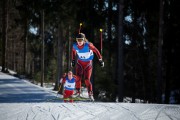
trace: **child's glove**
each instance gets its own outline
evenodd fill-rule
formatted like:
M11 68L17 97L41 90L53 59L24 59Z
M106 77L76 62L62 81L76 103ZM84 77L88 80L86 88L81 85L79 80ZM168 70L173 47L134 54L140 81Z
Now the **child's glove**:
M65 72L62 77L65 78L67 74Z
M100 66L103 67L104 67L104 63L101 58L100 60L99 58Z
M63 78L61 78L60 81L61 84L63 82Z
M61 78L60 81L60 83L63 83L63 78L64 80L67 74L65 73L64 73Z
M73 68L75 65L75 60L72 60L71 65Z

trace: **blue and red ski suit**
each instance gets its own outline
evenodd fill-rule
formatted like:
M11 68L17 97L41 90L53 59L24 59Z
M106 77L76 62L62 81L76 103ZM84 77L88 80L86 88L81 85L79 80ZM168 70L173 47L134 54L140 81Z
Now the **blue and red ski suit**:
M74 74L71 80L70 78L69 80L68 76L63 77L62 82L64 85L64 90L63 97L64 99L69 98L73 95L75 88L75 84L76 80L78 77L77 78ZM73 99L70 99L69 102L73 102ZM67 100L64 100L64 102L67 102Z
M80 90L81 86L81 80L84 74L85 81L85 84L87 88L88 92L92 92L92 85L90 80L92 72L92 61L94 56L93 52L97 55L98 59L102 59L102 56L98 50L93 44L89 42L85 42L82 46L78 46L78 44L76 43L73 44L72 53L72 60L75 60L76 54L77 56L76 73L76 74L79 78L80 79L76 81L76 90Z

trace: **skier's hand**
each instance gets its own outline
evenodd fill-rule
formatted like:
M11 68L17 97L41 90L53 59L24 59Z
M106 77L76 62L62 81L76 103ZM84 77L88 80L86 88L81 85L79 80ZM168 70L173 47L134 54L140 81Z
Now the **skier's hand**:
M60 81L61 84L63 82L63 78L61 78Z
M104 63L102 59L99 59L100 66L103 67L104 67Z
M72 60L71 65L73 68L75 65L75 60Z
M65 72L62 76L62 79L64 79L67 75Z

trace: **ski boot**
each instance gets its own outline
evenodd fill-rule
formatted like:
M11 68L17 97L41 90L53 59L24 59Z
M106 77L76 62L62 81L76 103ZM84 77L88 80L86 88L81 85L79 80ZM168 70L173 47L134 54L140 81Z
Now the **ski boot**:
M80 97L80 90L76 90L76 91L72 96L73 98L78 97Z
M93 92L91 90L89 93L88 91L89 97L89 98L93 103L94 101Z

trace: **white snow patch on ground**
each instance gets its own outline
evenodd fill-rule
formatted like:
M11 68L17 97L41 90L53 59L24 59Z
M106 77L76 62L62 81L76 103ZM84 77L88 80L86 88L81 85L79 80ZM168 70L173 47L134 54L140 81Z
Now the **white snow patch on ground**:
M107 103L99 102L85 102L69 103L65 103L61 100L48 102L48 100L52 99L56 97L56 92L52 92L50 89L46 89L33 84L25 80L19 79L5 74L0 72L0 120L180 120L180 105L153 104L121 103L111 103L105 102Z

